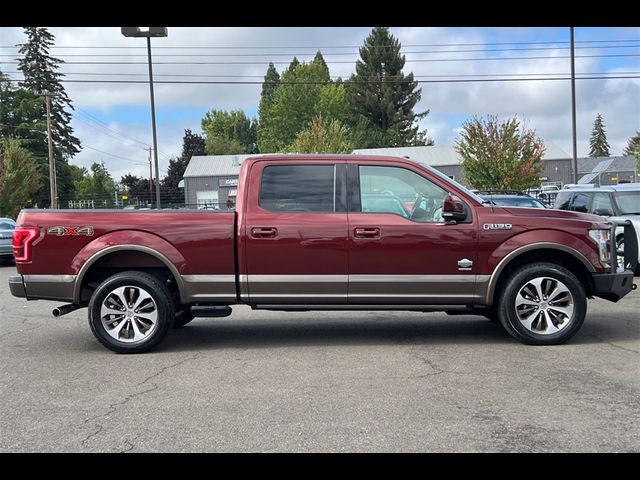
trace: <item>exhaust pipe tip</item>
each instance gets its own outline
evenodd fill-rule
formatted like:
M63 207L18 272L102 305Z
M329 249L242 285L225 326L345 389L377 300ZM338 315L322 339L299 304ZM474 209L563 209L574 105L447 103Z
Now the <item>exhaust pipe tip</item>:
M65 315L75 310L80 307L73 304L66 304L53 309L52 311L52 315L57 318L58 317Z

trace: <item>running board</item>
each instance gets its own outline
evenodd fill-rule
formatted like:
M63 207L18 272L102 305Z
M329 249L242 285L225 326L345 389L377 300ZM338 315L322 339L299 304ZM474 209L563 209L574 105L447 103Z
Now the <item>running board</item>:
M192 306L190 310L192 315L195 317L226 317L231 315L232 311L231 307L227 306Z
M306 305L276 304L252 304L251 309L267 310L288 311L300 312L317 310L334 311L360 311L383 310L415 311L420 312L436 312L456 310L467 311L471 309L466 305L382 305L378 304L366 305L355 305L339 304L335 305L325 304Z

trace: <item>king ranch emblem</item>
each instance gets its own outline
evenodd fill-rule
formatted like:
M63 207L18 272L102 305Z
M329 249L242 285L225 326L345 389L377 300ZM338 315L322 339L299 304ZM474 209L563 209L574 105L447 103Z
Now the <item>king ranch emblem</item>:
M89 236L93 236L94 230L92 226L57 226L53 227L49 227L47 230L47 234L51 235L62 236L78 236L82 235Z

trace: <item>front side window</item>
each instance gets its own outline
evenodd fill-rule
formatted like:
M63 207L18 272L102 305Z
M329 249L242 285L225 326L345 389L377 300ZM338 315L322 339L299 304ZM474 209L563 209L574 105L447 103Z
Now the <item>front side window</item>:
M418 174L405 168L381 166L359 166L361 212L366 213L389 213L398 215L417 222L443 222L442 211L443 201L447 192L432 182Z
M571 210L577 212L588 213L589 205L590 205L591 195L587 193L577 193L574 198L571 205Z
M335 188L335 165L272 165L264 168L262 173L259 205L266 210L281 212L335 212L334 194Z

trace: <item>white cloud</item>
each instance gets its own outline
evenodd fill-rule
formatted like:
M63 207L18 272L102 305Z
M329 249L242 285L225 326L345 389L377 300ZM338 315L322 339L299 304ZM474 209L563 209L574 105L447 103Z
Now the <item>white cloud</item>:
M167 74L194 75L230 75L245 80L261 81L270 60L286 62L275 66L280 72L295 54L300 60L311 60L319 47L329 63L332 75L347 77L353 72L358 50L371 28L305 28L169 28L169 37L152 40L155 81L163 80ZM571 106L569 81L533 82L423 83L421 100L415 110L432 110L422 123L438 144L454 143L462 121L474 115L498 114L526 119L542 138L553 141L571 153ZM482 46L447 47L448 53L408 53L438 49L427 45L458 44L482 44L488 42L518 42L557 39L558 29L507 28L497 29L463 28L417 28L401 27L390 29L400 41L408 59L442 58L447 61L406 63L405 72L412 71L417 76L570 73L569 63L567 50L554 50L494 52L451 52L455 50L484 50ZM640 128L640 83L638 79L623 80L582 80L577 82L578 128L578 154L588 154L588 140L596 113L603 113L612 154L620 154L628 138ZM53 50L54 55L66 57L64 71L113 74L136 73L136 79L145 81L147 73L145 39L123 38L118 27L101 28L53 27L57 46L86 46L143 47L137 48L86 50L81 49ZM67 83L66 88L75 105L84 110L98 109L111 118L113 127L144 142L151 142L150 126L147 122L133 123L115 115L125 107L149 107L148 84ZM186 107L197 112L213 108L257 110L261 85L224 85L156 84L157 111ZM117 135L109 136L83 123L78 115L73 124L79 138L87 145L136 161L147 162L144 146ZM158 122L158 131L161 171L166 169L169 155L179 155L184 128L199 131L200 117L167 119ZM85 149L73 162L87 166L102 157L115 178L129 171L138 175L148 175L148 168ZM633 58L626 59L626 66L605 69L600 58L577 58L576 72L639 71L640 62ZM2 28L0 32L0 46L24 42L25 38L20 28ZM162 65L163 61L258 62L254 65ZM486 61L449 61L458 58L480 58L498 55L505 57L554 57L543 59ZM174 54L272 54L268 56L238 57L163 57ZM640 28L610 29L610 38L640 38ZM200 50L162 49L158 47L185 46L255 47L250 49ZM577 28L576 40L596 39L600 32ZM72 57L66 55L90 52L109 55L142 55L138 57ZM72 61L141 62L137 65L71 64ZM118 75L92 75L81 78L116 80L126 78ZM16 71L16 66L2 64L2 71ZM226 80L230 78L198 77L204 80ZM335 49L328 46L353 46L349 49ZM352 55L330 55L339 52L351 51ZM3 49L3 53L17 53L11 49ZM278 49L256 48L286 46ZM330 63L337 60L351 63Z

